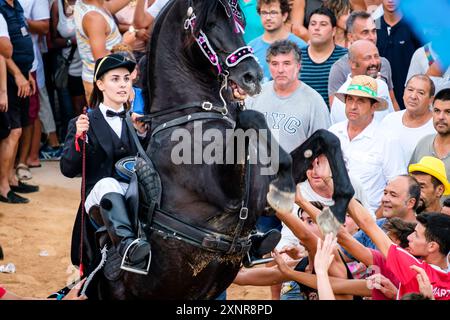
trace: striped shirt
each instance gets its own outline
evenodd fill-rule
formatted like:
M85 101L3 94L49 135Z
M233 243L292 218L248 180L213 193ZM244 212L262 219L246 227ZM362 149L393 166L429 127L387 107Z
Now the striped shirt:
M330 70L333 64L348 51L347 49L336 45L334 50L328 59L322 63L315 63L309 55L308 50L309 46L302 49L302 58L301 65L300 80L307 84L318 92L323 98L329 109L328 81Z
M101 14L105 19L109 26L110 30L111 30L106 39L106 48L109 52L112 48L112 47L122 41L122 37L116 24L111 14L104 10L93 5L89 5L80 0L78 0L75 5L74 10L74 16L76 28L76 35L79 53L83 64L82 73L82 79L87 82L93 83L93 78L95 63L88 37L83 30L82 23L84 17L88 12L95 11Z

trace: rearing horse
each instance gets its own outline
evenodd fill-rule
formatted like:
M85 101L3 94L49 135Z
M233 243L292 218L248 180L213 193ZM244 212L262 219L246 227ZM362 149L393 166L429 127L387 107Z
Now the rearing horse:
M243 20L236 0L171 0L156 19L148 54L148 92L151 103L149 110L151 121L152 137L146 152L159 175L163 193L153 196L147 195L148 204L140 213L140 220L145 234L152 246L152 256L148 276L124 271L119 278L102 277L98 284L100 298L111 299L213 299L230 285L240 268L242 259L249 247L248 236L255 226L256 218L264 211L268 203L276 210L291 211L295 189L291 157L272 140L263 115L256 111L240 109L241 105L233 101L232 90L241 90L251 95L259 92L262 73L252 54L252 49L246 46L242 38ZM226 131L266 129L266 139L262 139L268 150L279 150L276 175L263 175L259 164L249 164L248 157L255 146L249 141L244 156L234 155L232 163L225 161L226 155L237 150ZM215 155L219 161L207 163L197 151L212 145L221 156ZM180 142L180 136L192 144L179 156L187 161L175 164L173 154ZM337 178L342 167L330 159L331 168ZM312 160L299 161L298 170L304 172ZM211 128L220 134L205 140L204 134ZM315 156L325 151L320 147L310 148ZM145 168L141 164L137 171L141 180ZM189 133L189 139L182 133Z

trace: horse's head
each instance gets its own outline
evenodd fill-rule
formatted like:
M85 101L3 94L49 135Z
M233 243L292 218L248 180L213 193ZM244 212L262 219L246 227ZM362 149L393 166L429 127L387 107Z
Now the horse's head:
M161 12L155 24L150 49L150 79L156 79L151 85L151 96L159 100L154 102L155 107L163 109L167 102L166 90L168 86L175 95L172 100L179 104L187 103L187 97L194 101L201 101L206 99L212 102L220 103L218 92L223 90L223 84L227 85L227 94L223 95L229 102L232 97L232 90L239 89L250 95L259 93L261 86L262 72L252 53L252 48L246 45L243 38L244 19L236 0L173 0L167 4L166 8Z
M243 15L237 3L237 0L192 0L188 6L187 17L185 24L185 28L191 33L191 39L194 39L196 43L192 48L191 54L203 56L202 64L206 63L215 75L223 76L227 76L228 84L231 89L235 89L240 88L248 94L253 95L259 92L261 88L260 83L262 79L262 71L255 59L253 55L253 49L245 44L243 37L245 22Z

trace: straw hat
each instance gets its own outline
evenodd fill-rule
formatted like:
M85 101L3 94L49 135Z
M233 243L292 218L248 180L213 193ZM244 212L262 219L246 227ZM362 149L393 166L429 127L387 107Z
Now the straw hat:
M439 180L445 187L444 191L444 195L450 195L450 184L447 178L445 166L443 161L437 158L430 156L425 156L416 164L411 164L408 169L409 173L415 172L416 171L423 172L432 176Z
M388 108L388 104L386 100L378 96L377 92L378 88L377 82L374 78L364 75L359 75L353 77L351 82L346 91L347 92L339 92L335 93L336 97L345 104L345 99L346 95L350 95L359 97L363 97L373 99L377 101L376 107L376 111L380 111L384 110Z

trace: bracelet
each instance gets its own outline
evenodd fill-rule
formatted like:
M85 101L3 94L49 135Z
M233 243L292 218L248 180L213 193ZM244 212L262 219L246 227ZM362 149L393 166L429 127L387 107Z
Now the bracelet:
M67 39L66 43L66 47L70 47L72 44L72 42L70 38L68 39Z

